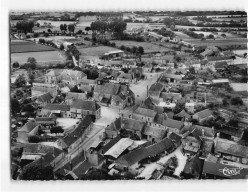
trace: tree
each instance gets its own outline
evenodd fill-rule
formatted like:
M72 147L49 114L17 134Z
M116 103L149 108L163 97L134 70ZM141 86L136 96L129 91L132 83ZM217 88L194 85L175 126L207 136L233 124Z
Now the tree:
M144 48L141 46L139 46L138 49L139 54L143 55L144 53Z
M67 25L65 23L63 26L64 31L67 31Z
M32 136L28 137L29 144L30 143L39 143L40 140L39 136L33 135L35 136Z
M64 46L61 42L59 49L60 47L60 50L64 50Z
M37 62L35 58L31 57L30 57L27 59L27 63L34 64L38 63Z
M222 105L224 106L228 106L229 104L227 99L225 97L222 101Z
M69 26L68 24L68 30L73 33L74 33L75 28L74 24L70 24Z
M86 27L85 29L87 32L92 29L90 27Z
M17 22L16 26L17 30L24 32L26 34L28 32L32 32L32 28L34 27L34 22L32 21L21 21Z
M178 102L175 107L173 111L174 113L175 114L176 114L180 112L184 109L185 109L185 103Z
M16 79L15 84L17 87L21 87L26 85L26 80L23 74L22 75L18 75L20 76Z
M21 111L24 112L29 112L33 113L36 109L31 105L33 104L25 104L27 105L22 105L22 107Z
M238 123L239 123L237 119L236 119L233 118L229 120L228 125L232 126L233 127L238 127Z
M40 23L37 22L36 26L39 27L40 27Z
M61 23L60 28L61 32L64 31L64 25L62 24Z
M178 67L178 66L177 62L174 62L174 68L177 69Z
M35 76L31 71L28 75L29 79L29 82L32 83L33 83L33 82L35 78Z
M63 133L64 131L62 127L60 126L54 126L56 127L52 127L50 130L50 133L55 134L59 133Z
M20 67L19 63L18 62L14 62L12 66L14 67L12 68L16 68Z
M18 100L14 98L12 98L11 101L11 112L14 117L17 113L19 113L21 109L20 106L20 105Z
M243 105L243 100L239 97L233 97L231 100L231 104L234 105Z
M45 166L40 163L41 164L35 164L31 166L28 166L28 168L24 169L22 175L22 180L54 180L53 168L49 165L47 165Z

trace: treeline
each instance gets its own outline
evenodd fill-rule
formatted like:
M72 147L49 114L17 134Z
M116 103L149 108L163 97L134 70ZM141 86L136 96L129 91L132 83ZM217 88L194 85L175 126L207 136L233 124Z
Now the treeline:
M98 20L94 22L92 22L90 27L93 32L93 36L97 34L98 33L105 33L107 31L112 32L115 36L119 38L123 33L124 30L126 30L127 24L123 20L116 18L110 21L104 20Z
M187 11L183 12L177 11L179 12L174 12L175 15L186 16L195 16L210 15L247 15L247 12L243 11Z
M34 22L32 21L20 21L16 23L16 29L20 31L25 33L30 32L32 32L32 30L34 26Z

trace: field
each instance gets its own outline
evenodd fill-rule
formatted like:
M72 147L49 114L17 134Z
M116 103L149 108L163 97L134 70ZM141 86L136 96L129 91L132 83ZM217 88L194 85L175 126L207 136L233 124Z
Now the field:
M174 33L179 37L184 40L185 39L191 39L191 37L183 33L184 32L175 31Z
M114 48L106 46L102 46L90 47L86 48L82 46L77 46L78 50L80 51L83 56L100 56L110 51L116 50L116 48Z
M37 44L33 42L24 41L18 40L12 40L11 43L11 47L10 45L11 51L11 53L20 53L33 52L50 51L54 51L55 49L55 48L39 44Z
M156 52L160 51L158 52L165 52L170 51L170 49L156 45L148 42L144 42L128 41L113 41L111 42L115 42L117 47L121 47L119 46L123 45L127 47L131 47L135 46L138 47L140 46L144 48L144 52L147 53Z
M238 38L234 39L235 38L231 39L215 40L207 40L203 41L195 39L192 39L186 40L192 44L195 44L197 46L218 46L222 47L234 45L239 46L237 45L242 45L242 47L247 47L247 39L243 38Z
M36 52L20 53L12 53L11 56L11 63L16 62L20 63L18 64L23 64L27 62L27 60L29 57L33 57L36 59L37 63L41 65L45 65L55 63L64 62L65 58L62 56L60 52L56 51L44 51L40 52Z
M247 91L248 87L247 83L230 83L230 85L233 89L235 91Z

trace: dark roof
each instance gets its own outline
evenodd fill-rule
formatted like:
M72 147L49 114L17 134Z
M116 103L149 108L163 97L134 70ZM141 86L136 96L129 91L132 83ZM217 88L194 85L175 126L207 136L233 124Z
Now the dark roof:
M31 121L29 121L20 129L17 131L24 131L28 133L34 129L37 125L35 122L30 120Z
M71 108L77 109L88 110L92 111L96 111L101 107L94 101L90 101L79 99L78 99L74 101L73 102L71 106Z
M85 161L81 163L77 168L73 170L73 172L79 179L81 178L80 175L83 174L84 174L92 167L94 166L90 163L91 162Z
M248 177L248 169L235 167L218 163L216 163L210 162L205 160L202 173L212 174L210 175L218 176L222 178L231 179L247 179ZM229 170L233 170L233 174L229 174Z
M108 126L104 129L106 130L119 131L121 128L121 118L118 118Z
M23 154L39 154L44 155L48 153L51 153L55 155L55 156L59 155L62 151L60 149L50 146L44 145L37 143L24 143L26 144L21 144L23 148Z
M53 100L53 96L48 92L44 94L38 97L37 96L37 101L42 102L46 102L51 100L52 98Z
M234 142L227 141L225 140L219 139L216 144L215 151L218 152L235 156L243 158L248 158L248 147L243 146L238 144Z
M153 110L145 108L139 107L136 109L135 109L133 113L136 114L142 115L145 116L154 118L155 117L157 113Z
M50 104L50 103L46 105L43 109L51 110L55 110L68 111L70 110L70 105L62 104Z
M120 84L106 83L102 85L96 85L95 89L94 90L95 94L96 93L104 94L117 95L120 89L121 84L120 86Z
M170 139L166 138L157 143L144 148L141 148L134 150L119 158L116 162L125 166L130 166L143 159L150 156L154 156L170 149L175 146L174 145L173 143Z
M74 100L79 99L83 100L87 99L87 97L86 93L82 93L68 92L66 96L66 99L76 99Z
M217 62L216 61L215 66L216 69L223 68L227 65L227 62L225 61L219 61L221 62Z
M79 138L83 135L85 131L92 122L93 122L90 116L86 115L80 122L76 128L69 134L67 135L63 138L62 139L67 146L70 146L72 144Z
M165 136L167 131L165 130L167 129L155 127L150 126L146 126L146 127L143 133L145 135L149 135L156 138L161 139L163 139Z
M102 149L103 153L107 152L110 148L116 144L121 138L120 135L116 135L118 136L116 137L109 142L105 145L104 145Z
M197 177L199 177L201 175L203 167L204 161L200 160L196 155L195 157L188 161L187 162L184 168L183 172L187 174L193 175Z
M194 126L195 130L193 131L197 131L201 133L201 135L203 130L204 132L204 136L207 137L214 137L215 133L215 132L213 128L202 126L196 125Z
M146 124L145 122L140 121L132 119L127 118L123 118L122 120L122 124L124 129L129 130L142 131L144 128Z
M181 141L182 137L179 135L173 132L171 133L170 133L168 138L174 142L175 143L179 143Z
M184 125L184 123L180 121L175 120L168 118L167 119L163 121L163 125L170 128L175 128L180 130Z
M183 109L182 111L175 115L173 116L181 117L190 118L190 115Z
M242 138L244 130L245 129L237 128L225 125L224 126L223 124L221 129L218 129L218 133L219 132L229 135L237 137Z
M213 114L212 111L208 110L210 109L207 109L203 110L199 112L195 113L196 115L197 113L200 118L205 118L211 116Z

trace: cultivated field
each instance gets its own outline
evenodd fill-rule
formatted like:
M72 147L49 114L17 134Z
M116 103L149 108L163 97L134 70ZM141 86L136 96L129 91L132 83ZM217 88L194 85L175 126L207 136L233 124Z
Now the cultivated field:
M33 52L50 51L54 51L55 49L55 48L39 44L37 44L33 42L17 40L12 40L10 45L11 53L18 53Z
M198 39L192 39L184 40L190 42L191 44L195 44L197 46L218 46L222 47L234 45L238 46L241 45L242 47L246 47L247 49L247 39L243 38L238 38L234 39L235 38L231 39L215 40L208 40L202 41Z
M46 65L51 64L64 62L65 61L65 57L58 51L43 51L41 52L36 52L18 53L12 53L11 56L11 64L15 62L19 62L17 63L22 64L26 63L28 58L30 57L34 57L39 65Z
M144 42L128 41L121 41L117 40L119 41L113 41L111 42L115 42L117 47L120 47L121 45L125 45L124 46L132 48L133 46L140 47L140 46L144 48L144 51L145 53L158 52L158 51L163 52L169 51L171 50L167 48L162 46L162 47L158 45L152 44L154 43Z
M110 51L116 50L116 48L106 46L102 46L90 47L86 48L82 46L77 46L78 50L80 51L83 56L100 56Z

